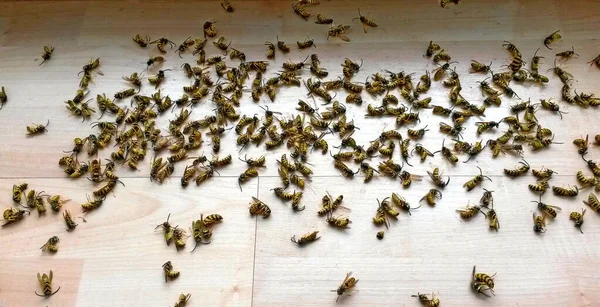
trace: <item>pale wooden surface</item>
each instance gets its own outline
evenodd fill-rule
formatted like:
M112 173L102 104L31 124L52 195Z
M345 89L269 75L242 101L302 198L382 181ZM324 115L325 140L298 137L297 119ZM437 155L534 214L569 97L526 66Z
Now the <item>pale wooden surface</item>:
M487 149L472 162L451 167L438 156L420 165L415 157L410 172L423 175L437 165L453 178L437 208L423 207L394 221L383 242L375 239L376 228L371 222L377 200L399 191L414 207L431 185L427 179L406 190L387 178L377 178L365 186L360 177L351 181L341 178L328 157L315 152L309 157L316 174L304 194L305 212L296 213L275 198L270 190L279 184L275 160L285 151L265 152L263 147L246 149L249 156L267 155L268 167L240 193L236 179L245 166L237 159L215 179L198 188L193 185L183 191L179 186L182 164L162 187L148 181L148 156L139 171L118 170L127 187L119 187L102 208L89 214L73 233L66 232L60 215L33 216L0 231L0 302L4 306L159 306L172 305L180 292L192 292L191 306L230 306L335 305L335 289L349 270L360 280L354 294L339 301L339 305L420 305L410 294L435 291L445 306L536 306L593 306L598 304L600 218L588 209L582 236L568 219L568 212L581 210L587 190L575 200L557 198L547 193L544 201L564 208L558 219L548 224L548 232L541 236L533 234L531 216L537 196L526 190L532 175L512 180L503 176L501 170L518 164L519 157L506 156L492 160ZM10 189L14 183L27 181L32 188L65 195L74 200L65 206L80 216L79 205L94 188L88 180L66 180L55 162L71 145L72 139L96 131L80 121L69 116L62 103L76 94L79 68L92 57L101 57L103 73L90 88L92 97L104 91L108 96L127 87L120 77L143 69L147 56L158 54L154 48L140 49L130 40L133 35L165 36L179 44L189 35L200 36L203 21L216 18L218 29L252 60L264 59L264 40L275 41L276 34L292 45L307 35L315 39L317 49L278 55L266 76L270 76L288 59L299 61L316 51L332 77L340 74L343 57L365 60L356 82L383 69L420 73L435 66L422 56L429 40L437 41L457 60L466 99L479 103L483 100L476 84L483 76L467 73L469 60L493 61L495 71L510 58L501 46L503 39L516 43L527 63L538 47L545 58L541 70L552 67L553 53L542 47L543 37L560 28L564 39L553 48L557 53L574 45L581 58L567 61L568 70L575 76L577 90L598 94L599 69L585 64L600 52L597 31L600 26L600 1L467 1L443 10L432 0L391 4L387 1L326 1L307 10L331 16L338 22L351 24L350 43L326 39L326 27L302 20L292 12L289 1L235 1L236 13L226 14L217 2L159 1L50 2L0 2L0 85L5 86L10 100L0 112L0 202L3 208L12 204ZM542 125L556 132L556 141L566 143L535 154L527 148L525 157L533 168L550 167L558 172L552 185L574 185L577 169L590 174L571 142L576 136L600 133L597 110L561 105L567 113L563 121L542 109L537 113ZM226 219L215 231L213 243L190 254L166 246L153 228L171 214L172 223L186 226L201 213L221 213ZM495 201L501 225L500 233L490 232L483 216L462 223L453 210L480 199L481 188L468 193L460 186L478 172L477 164L494 180L482 186L495 190ZM344 194L353 228L343 232L330 228L316 214L321 196L327 191L334 195ZM366 93L363 107L348 105L348 116L361 129L353 136L362 145L378 136L382 129L395 127L393 118L365 119L363 115L371 99ZM161 91L177 98L187 81L179 69L182 62L194 60L188 53L182 61L171 51L163 67L172 69ZM469 279L473 264L486 273L496 273L496 296L488 300L469 291ZM553 76L545 88L514 86L518 94L535 102L542 98L560 98L560 81ZM32 293L39 288L34 274L52 269L55 273L54 284L62 289L50 299L39 298ZM422 123L431 129L421 142L429 149L438 151L443 137L436 130L440 118L422 110ZM271 109L287 115L306 89L281 89ZM274 214L267 220L251 218L246 212L250 196L257 196L269 204ZM313 245L298 249L288 238L318 229L323 237ZM381 25L365 34L354 19L358 7ZM170 259L183 276L171 283L164 284L160 265ZM52 120L46 136L25 138L25 125ZM52 234L61 237L60 250L56 255L43 254L38 249ZM435 81L429 93L435 104L447 105L447 90ZM503 107L488 109L486 120L498 120L508 114L509 99L503 97ZM57 47L52 59L42 67L37 66L43 44ZM223 138L222 152L237 152L233 132ZM245 96L240 113L251 115L262 111ZM195 120L207 115L212 106L206 102L191 115ZM464 136L469 142L477 139L472 119ZM591 146L589 158L599 160L598 147ZM498 133L486 133L484 139L495 137L506 128L502 125ZM207 55L219 53L207 43ZM158 121L165 129L168 115ZM200 151L209 152L208 141ZM332 136L330 146L340 142ZM144 93L154 92L145 84Z

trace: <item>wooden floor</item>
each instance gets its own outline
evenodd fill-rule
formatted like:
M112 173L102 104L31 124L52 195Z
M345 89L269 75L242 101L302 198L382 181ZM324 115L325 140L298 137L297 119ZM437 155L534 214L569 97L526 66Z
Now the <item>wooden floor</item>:
M233 153L235 162L206 184L182 189L179 182L184 166L179 164L173 177L161 186L148 180L150 157L146 157L138 172L118 168L125 187L119 186L100 209L88 214L73 233L65 231L61 215L49 213L39 218L34 212L22 222L0 229L0 306L172 306L180 293L192 293L188 306L311 306L336 305L334 292L349 270L360 280L353 295L341 298L337 305L420 306L413 294L434 292L444 306L599 306L600 216L588 209L582 235L568 218L570 211L580 211L591 189L582 191L576 199L559 198L546 192L544 202L564 208L557 219L549 222L543 236L533 233L532 212L539 213L532 201L539 198L526 187L535 180L531 175L515 179L504 176L501 170L517 166L520 157L508 155L493 159L488 149L468 163L448 164L439 154L422 164L413 156L411 173L426 176L426 171L439 166L451 180L436 208L422 206L410 216L402 212L381 242L374 237L380 229L371 222L379 201L397 191L413 205L433 186L428 178L403 190L399 183L382 176L365 185L360 177L346 181L332 165L330 156L314 152L309 160L315 173L304 192L306 210L297 213L274 197L271 189L279 185L276 160L288 150L265 151L264 147L251 147L238 155L233 130L223 138L222 153ZM345 57L365 61L355 82L384 69L414 73L416 78L436 65L422 56L430 40L438 42L451 56L461 77L464 98L478 105L483 101L478 84L485 76L468 72L470 59L490 63L496 72L510 60L501 43L507 39L517 46L528 63L538 47L542 56L541 73L552 67L555 53L573 47L580 56L561 65L573 74L577 91L600 94L600 69L586 63L600 53L600 1L570 1L466 0L442 10L436 1L322 1L321 5L307 8L313 15L307 22L293 13L290 1L233 1L237 11L228 15L216 1L1 1L0 6L0 85L5 87L9 99L0 112L0 200L3 210L12 205L11 186L25 181L33 188L73 199L64 207L82 217L80 205L96 187L88 179L68 180L56 162L72 145L72 140L98 131L68 114L64 102L76 94L81 66L93 57L100 57L103 75L96 78L89 97L128 88L120 77L144 70L147 57L158 54L154 47L141 49L130 40L136 34L166 37L178 44L189 36L201 36L203 21L216 18L219 33L232 41L232 46L245 52L249 60L264 60L265 41L284 40L295 47L287 56L279 53L265 77L273 76L284 61L299 61L316 52L333 79L342 74L340 64ZM542 109L536 112L541 124L556 133L550 149L534 153L527 147L524 157L534 170L546 166L557 172L550 184L558 186L576 185L575 173L579 170L592 175L571 143L576 137L599 134L598 109L583 109L560 102L560 80L547 72L551 79L547 86L513 85L520 98L537 103L541 98L557 100L566 113L563 118ZM153 228L171 214L171 223L185 227L202 214L221 213L225 221L216 227L212 242L191 253L192 238L183 252L164 244L160 233ZM479 201L483 188L466 193L461 184L479 173L477 165L493 180L482 186L493 191L501 227L499 232L489 231L484 215L463 222L454 210ZM353 135L359 144L367 144L384 130L395 128L394 118L364 118L367 104L381 101L364 94L363 106L347 105L347 115L360 129ZM351 229L339 232L315 214L325 193L344 196L344 205L350 209ZM188 52L181 59L170 50L163 68L170 69L161 93L180 98L181 86L189 84L179 65L195 60ZM305 99L305 87L281 89L274 104L264 96L261 104L290 116L298 98ZM266 155L268 168L260 170L260 177L238 188L237 177L245 167L236 157ZM449 121L424 110L417 128L429 126L422 144L432 151L440 149L443 137L437 130L439 121ZM472 292L469 285L473 266L495 276L495 296L490 299ZM317 13L333 17L337 23L351 24L350 43L326 37L327 26L313 23ZM61 290L49 299L40 298L36 273L54 270L54 286ZM274 213L267 219L249 217L248 206L253 195L268 203ZM290 242L290 237L318 229L322 239L302 249ZM520 101L503 97L502 107L489 109L484 120L498 121L509 114L509 104ZM429 92L434 104L448 106L448 90L436 81ZM170 259L182 275L174 282L164 283L161 265ZM50 122L47 134L29 139L25 134L25 125ZM52 235L60 236L60 251L53 256L38 249ZM365 34L357 20L357 8L380 24ZM543 38L560 28L563 39L550 51L542 46ZM242 101L241 114L264 114L247 94ZM193 110L193 120L212 113L213 103L207 102ZM55 46L52 60L38 67L43 45ZM314 37L317 48L298 52L294 42ZM472 118L463 134L469 143L478 140ZM592 145L587 159L600 160L600 147ZM495 132L482 135L482 140L499 136L508 127L504 124ZM331 147L340 144L337 136L327 136ZM207 55L219 54L212 44L207 45ZM171 115L158 118L164 130ZM196 154L210 152L208 141ZM155 92L145 83L143 94ZM103 150L99 157L108 157L111 150ZM346 93L339 91L337 100L343 101Z

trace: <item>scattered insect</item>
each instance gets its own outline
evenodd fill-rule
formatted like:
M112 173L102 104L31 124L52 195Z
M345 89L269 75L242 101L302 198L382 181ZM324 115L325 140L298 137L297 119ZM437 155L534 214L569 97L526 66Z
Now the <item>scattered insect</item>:
M366 31L367 26L372 27L378 27L377 23L370 19L365 16L361 15L360 10L359 8L358 11L359 17L354 18L353 21L357 19L359 19L363 26L364 33L367 33L367 29Z
M491 181L492 181L490 177L486 176L483 175L480 167L476 167L480 169L480 175L475 176L474 178L466 182L463 186L464 187L468 190L466 191L470 191L474 188L480 184L485 180L483 179L487 179Z
M489 227L494 229L494 230L498 231L500 227L496 211L493 208L493 202L492 204L492 208L488 210L488 211L485 215L489 220Z
M299 245L300 246L302 246L315 241L319 239L320 237L317 236L319 232L320 231L314 231L303 235L300 239L296 240L296 236L292 236L291 239L291 241Z
M175 271L171 262L172 261L168 261L162 265L165 277L165 282L167 282L169 280L173 280L179 277L180 273L179 271Z
M329 17L325 16L321 14L317 14L315 23L320 24L331 24L333 23L333 19Z
M426 56L429 57L433 56L437 51L441 50L441 49L440 45L436 44L431 41L430 42L426 51Z
M4 105L7 101L7 97L6 92L4 86L1 87L0 96L0 110L2 109Z
M56 291L52 292L53 271L51 270L50 270L48 275L44 273L43 275L37 274L37 277L40 285L42 289L42 294L38 294L36 290L35 294L42 297L48 297L53 295L59 291L60 289L60 285Z
M443 174L438 170L440 169L436 167L432 172L427 171L428 174L432 180L435 185L441 188L445 188L448 184L450 180L450 176L446 181L443 180L441 176Z
M297 44L299 48L299 49L303 49L311 47L316 47L316 46L313 39L307 38L306 40L302 42L298 41Z
M308 19L311 15L310 13L305 10L299 5L297 3L293 3L292 6L293 10L297 15L301 17L305 20L309 20Z
M557 211L560 211L561 209L560 207L554 206L549 205L542 202L541 201L541 194L540 196L540 201L530 201L538 204L538 209L549 216L553 218L556 218L557 216Z
M582 209L582 211L581 213L577 212L572 212L570 215L570 220L573 220L574 222L574 227L578 228L582 234L583 232L581 229L582 226L584 222L584 218L583 218L586 212L586 209Z
M380 240L382 240L384 238L385 232L386 231L379 231L378 233L377 231L376 237Z
M134 42L138 44L140 47L145 48L149 44L150 40L151 40L149 36L141 37L140 34L136 34L136 36L132 38Z
M175 43L163 37L159 39L148 43L149 44L157 44L157 49L162 53L166 53L166 52L165 48L167 44L172 48L176 46Z
M56 253L58 250L58 244L60 240L59 239L57 236L53 236L48 239L48 240L40 249L43 251L48 251L52 253Z
M560 34L559 33L560 30L557 30L544 39L544 44L546 47L547 48L551 50L551 48L547 45L549 45L561 39L562 38Z
M54 47L50 46L44 46L43 48L44 50L42 54L42 57L43 61L38 65L40 66L48 60L50 59L54 50Z
M471 62L471 66L472 72L481 72L486 74L490 71L491 63L489 65L485 65L477 61L473 60Z
M254 197L252 197L252 202L249 208L249 211L251 215L260 215L264 218L268 218L271 214L271 210L265 203L258 199Z
M45 126L40 124L35 124L31 126L27 126L26 129L28 133L27 134L28 136L32 136L42 134L48 131L47 128L49 124L49 119L47 123Z
M442 192L436 189L430 189L425 196L422 197L420 201L424 200L431 206L435 206L436 204L436 199L441 199L442 197Z
M423 294L419 293L416 295L411 295L411 297L417 297L421 303L425 306L434 307L439 307L440 305L440 301L437 297L436 299L434 295L432 292L431 299L429 298L427 294Z
M554 186L552 188L554 195L562 196L573 197L577 196L579 191L579 188L576 186L572 188L566 188Z
M488 290L493 294L494 295L495 295L493 290L494 286L494 282L493 279L496 274L490 276L484 273L475 273L476 270L474 265L472 275L471 288L477 292L485 295L489 297L489 295L483 291Z
M530 167L528 163L524 160L519 163L523 166L521 166L515 169L504 169L504 172L507 176L512 177L517 177L521 176L525 174L529 171Z
M356 285L358 283L359 279L354 279L356 278L352 277L351 278L352 272L350 272L346 274L346 276L341 284L338 288L337 290L331 290L331 292L336 292L338 296L336 300L336 303L342 295L349 292L353 290L353 289Z
M592 193L590 193L590 194L587 201L583 201L584 203L585 204L592 208L595 212L600 212L600 202L596 196Z
M191 297L191 295L190 293L186 294L181 293L179 296L178 300L175 304L174 307L185 307L187 303Z
M225 11L230 13L233 12L234 12L234 6L227 0L221 0L221 5Z
M574 48L572 45L572 50L569 50L562 52L556 54L557 57L560 57L567 60L576 55L578 58L579 56L578 54L574 52Z
M481 212L481 210L480 206L476 205L468 205L465 208L456 210L460 214L461 218L466 219L470 219L476 215L477 213Z
M543 215L536 216L535 211L533 214L534 227L533 228L534 232L538 233L542 233L546 232L545 226L545 220L546 216L542 214Z

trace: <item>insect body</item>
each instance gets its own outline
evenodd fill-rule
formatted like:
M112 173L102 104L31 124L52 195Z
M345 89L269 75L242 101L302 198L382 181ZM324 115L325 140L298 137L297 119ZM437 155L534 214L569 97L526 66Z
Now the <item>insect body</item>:
M266 218L270 216L271 212L271 210L265 203L254 197L252 197L252 202L249 208L249 211L251 215L260 215L264 218Z
M174 307L185 307L187 303L191 297L191 295L189 292L187 295L182 293L179 296L178 300L175 304Z
M373 21L365 16L364 16L360 14L360 9L358 9L358 11L359 17L352 19L354 20L359 19L363 26L364 33L367 33L366 27L368 26L371 27L377 27L378 25Z
M52 236L52 237L48 239L47 243L44 244L40 249L43 251L48 251L52 253L56 253L58 250L58 244L60 240L59 239L57 236Z
M463 186L464 187L468 190L466 191L470 191L477 186L482 183L484 179L488 179L488 180L492 181L490 177L482 175L482 171L481 168L478 167L480 171L480 175L475 176L474 178L466 182Z
M67 227L67 231L72 231L79 225L74 222L69 210L65 210L63 213L63 217L65 221L65 223Z
M180 273L179 271L175 271L171 262L172 261L168 261L162 265L165 277L165 282L167 282L169 280L173 280L179 277Z
M494 282L493 279L495 275L490 276L484 273L475 273L475 266L474 266L472 274L471 288L477 292L485 295L489 297L489 295L483 291L488 290L494 295L494 291L493 290L494 286Z
M554 186L553 185L552 190L555 195L561 196L574 197L578 195L579 190L580 189L576 186L570 189L565 188L561 187Z
M547 45L549 45L557 41L562 38L560 34L558 32L561 30L557 30L544 39L544 44L546 47L547 48L551 50L551 48Z
M40 124L35 124L31 126L27 126L26 129L28 133L27 134L28 136L32 136L40 134L42 134L48 131L47 128L47 127L49 124L49 119L48 122L45 126Z
M539 233L543 233L546 231L545 226L545 220L546 216L544 215L537 216L535 215L537 214L533 213L534 226L533 228L534 232Z
M44 50L42 54L42 57L43 61L39 64L40 66L48 60L50 59L54 50L54 47L50 46L44 46Z
M434 307L439 307L440 305L440 301L437 297L436 299L434 295L432 292L431 299L429 298L427 294L423 294L419 293L416 295L411 295L411 297L417 297L421 303L425 306Z
M460 213L461 218L466 219L470 219L476 215L477 213L481 212L481 210L480 206L474 205L468 205L468 206L462 209L455 210Z
M347 273L345 278L342 283L338 288L337 290L331 290L332 292L336 292L338 296L336 300L336 303L342 295L349 292L350 291L355 287L359 280L360 279L354 279L356 278L352 277L351 278L352 272L348 272L350 273Z
M319 239L320 237L317 236L319 231L314 231L301 236L297 241L296 236L291 237L291 241L299 245L300 246L302 246L315 241Z
M583 218L586 212L586 209L582 209L582 211L581 213L577 212L572 212L570 215L570 220L573 220L574 222L574 226L579 229L581 233L583 233L581 229L582 224L583 226L584 220Z
M50 270L48 275L44 273L43 275L37 274L37 277L39 282L42 289L43 294L39 294L35 292L36 295L44 297L48 297L53 295L59 291L60 287L59 286L57 290L53 292L52 291L52 286L53 274L52 270Z
M504 173L508 176L513 177L517 177L521 176L525 174L529 171L530 167L528 163L526 161L522 161L519 163L523 165L515 169L504 169Z
M557 211L560 211L561 209L560 207L548 205L542 202L541 201L541 195L540 197L540 201L531 201L538 204L538 209L549 216L553 218L556 218L557 214Z

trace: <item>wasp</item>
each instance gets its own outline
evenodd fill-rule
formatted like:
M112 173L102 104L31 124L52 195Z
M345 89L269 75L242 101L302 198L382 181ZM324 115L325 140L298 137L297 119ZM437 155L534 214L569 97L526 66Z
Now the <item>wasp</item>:
M167 282L169 280L173 280L179 277L180 273L179 271L175 271L174 269L171 261L168 261L162 265L165 277L165 282Z
M317 14L315 23L318 24L331 24L333 23L333 19L329 17L325 16L321 14Z
M537 206L539 210L551 217L555 219L557 215L557 211L560 211L561 209L560 207L549 205L542 202L541 201L541 194L540 196L540 201L530 201L538 204Z
M488 65L483 64L475 60L471 60L471 71L474 72L479 72L487 74L490 71L492 62Z
M217 34L217 30L215 26L213 25L218 21L214 20L209 20L204 23L203 26L204 37L206 38L206 36L211 37L215 37Z
M535 211L533 214L534 227L533 228L534 232L539 233L543 233L546 231L545 226L545 220L546 216L544 215L536 216Z
M426 50L426 56L429 57L433 56L437 51L441 50L441 49L440 45L436 44L431 41L430 42Z
M252 197L252 202L249 208L249 211L251 215L260 215L264 218L262 219L269 217L271 213L271 210L265 203L254 197Z
M234 12L234 6L227 0L221 0L221 5L225 11L230 13L233 12Z
M453 126L451 126L445 123L441 122L439 124L439 131L446 134L460 138L464 129L460 124L456 124Z
M565 188L561 187L554 186L553 185L552 190L555 195L562 196L574 197L578 195L579 190L580 189L576 186L570 189Z
M52 46L44 46L43 48L44 50L42 54L42 57L43 61L38 65L40 66L46 62L46 61L50 59L54 50L54 47Z
M458 162L458 157L453 153L452 152L450 148L444 146L445 138L442 144L442 149L433 153L434 154L436 154L438 152L442 152L443 157L453 164L457 162Z
M492 181L490 177L486 176L483 175L480 167L476 167L480 169L480 174L476 176L472 179L466 182L462 185L468 190L466 191L470 191L474 188L480 184L485 180L483 179L487 179L491 181Z
M316 47L316 46L313 39L307 38L304 42L297 41L297 46L298 44L299 49L303 49L311 47Z
M149 43L151 39L147 34L145 37L140 36L140 34L136 34L136 36L132 38L134 42L138 44L140 47L145 48Z
M48 297L53 295L59 291L60 287L59 286L57 290L53 292L52 291L53 272L54 271L50 270L48 275L44 273L44 274L40 275L40 273L37 273L37 277L40 285L42 289L43 294L39 294L35 292L36 295L43 297Z
M587 201L583 201L584 203L585 204L592 208L592 210L597 211L595 212L600 212L600 202L596 196L592 193L590 193L590 194Z
M376 23L372 20L365 16L361 15L360 10L359 8L358 11L359 17L354 18L353 21L357 19L362 23L364 33L367 33L367 26L372 27L378 27L378 24Z
M188 295L181 293L178 298L178 300L175 304L174 307L185 307L185 306L191 297L191 295L190 293L186 294Z
M213 45L224 52L226 55L228 49L231 44L231 40L228 45L225 42L225 37L222 36L217 39L218 40L213 42Z
M336 292L338 296L336 300L336 302L338 301L341 296L353 290L357 283L358 283L359 279L354 279L356 278L352 277L351 278L352 272L350 272L346 274L346 276L341 284L338 288L337 290L331 290L331 292Z
M69 210L65 210L63 213L63 217L67 228L66 229L67 231L71 231L75 229L78 225L73 220Z
M45 126L40 124L35 124L26 127L27 133L28 136L32 136L42 134L48 131L47 128L49 124L49 119L47 123Z
M532 169L532 173L536 178L541 179L547 179L551 178L554 173L556 173L556 172L550 169L543 167L539 170Z
M436 63L438 63L442 61L449 62L451 61L451 57L449 54L448 55L444 49L441 49L438 53L434 55L433 60Z
M521 166L515 169L504 169L504 172L507 176L512 177L517 177L521 176L525 174L529 171L530 167L528 163L524 160L519 163L523 166Z
M439 190L435 189L431 189L419 200L421 201L425 200L430 206L435 206L436 204L436 199L441 199L442 197L442 192Z
M581 170L577 172L576 177L578 181L584 185L589 186L594 185L597 181L595 177L593 176L589 177L585 177L582 171Z
M484 192L485 191L480 200L481 205L486 208L492 207L493 209L493 197L492 193L495 191L491 191L484 188Z
M161 83L165 80L165 71L169 71L171 69L168 69L164 70L159 70L158 74L155 75L147 78L150 84L155 85L155 89L159 87Z
M22 196L27 188L28 188L28 183L22 183L18 185L13 185L12 192L12 197L13 201L17 203L21 203L22 197Z
M30 214L30 212L26 210L19 209L13 208L7 208L3 213L3 217L6 222L1 226L3 227L9 224L19 221L23 219L25 215L25 213Z
M250 180L251 178L258 177L258 172L255 167L251 167L247 169L243 172L243 173L239 175L238 180L238 185L240 186L240 190L242 190L241 185L241 184L246 182Z
M569 114L566 112L561 111L559 105L553 102L552 103L550 99L547 100L543 99L540 100L540 105L545 109L550 111L558 113L562 121L562 115L565 114Z
M298 239L297 240L295 235L291 237L291 241L299 245L300 246L302 246L320 239L318 236L319 231L314 231L309 233L305 234Z
M7 97L6 92L4 87L2 85L0 93L0 111L4 105L7 101Z
M439 307L440 305L440 301L437 297L436 299L434 295L432 292L431 299L429 298L427 294L423 294L419 293L416 295L411 295L411 297L417 297L421 303L425 306L435 307Z
M471 288L479 293L483 294L489 297L489 295L483 291L488 290L494 295L493 287L494 289L494 283L493 279L496 274L490 276L484 273L476 273L475 265L472 272Z
M542 195L549 187L549 183L548 185L547 181L549 178L538 181L536 184L529 184L528 186L531 191L538 192L542 192Z
M346 228L351 228L348 226L351 222L352 223L348 217L333 217L331 211L326 219L326 222L335 227L343 229Z
M91 200L88 196L87 198L88 202L80 205L82 206L83 212L87 212L98 208L103 204L104 198L104 197Z
M442 178L442 174L439 170L439 168L435 167L437 168L434 168L433 172L427 171L428 174L435 185L441 188L445 188L448 184L450 180L450 179L449 175L448 178L445 182Z
M48 239L48 240L40 249L43 251L48 251L52 253L56 253L58 250L58 244L60 240L59 239L57 236L53 236Z
M327 39L330 37L338 37L343 40L347 42L351 41L350 40L347 36L343 35L350 29L350 25L340 25L334 26L332 22L328 31L328 33Z
M589 140L588 142L589 134L588 136L587 134L585 139L582 138L576 139L572 143L578 147L578 153L582 155L584 155L588 153Z
M164 37L148 43L149 44L155 44L157 45L157 49L162 53L166 53L165 47L168 45L172 48L176 46L175 43Z
M574 221L574 227L578 228L579 229L582 234L583 232L581 229L582 226L584 222L584 218L583 218L586 212L586 209L582 209L582 211L581 213L577 212L571 212L569 219Z

